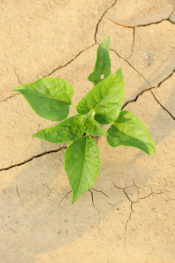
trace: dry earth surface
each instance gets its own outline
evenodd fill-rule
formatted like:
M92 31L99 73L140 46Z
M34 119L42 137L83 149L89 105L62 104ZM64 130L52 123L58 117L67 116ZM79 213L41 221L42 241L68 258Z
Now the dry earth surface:
M175 263L175 67L175 0L70 0L22 0L0 0L0 120L0 240L0 262L5 263L144 263ZM70 188L63 167L65 145L55 145L30 137L34 132L53 124L36 116L24 99L12 91L15 86L32 81L44 76L55 76L64 78L72 84L75 90L75 103L93 86L87 80L87 76L93 69L98 45L107 35L111 35L111 54L113 71L121 66L124 74L126 92L124 108L138 115L147 125L156 143L156 153L150 157L135 149L127 147L110 148L103 137L98 142L101 154L101 171L93 188L72 206Z

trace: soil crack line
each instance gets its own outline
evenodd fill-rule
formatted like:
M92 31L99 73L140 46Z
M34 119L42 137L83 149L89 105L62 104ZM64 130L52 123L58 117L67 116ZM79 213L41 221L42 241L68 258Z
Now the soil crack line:
M159 82L156 86L150 87L146 89L145 89L138 94L137 95L134 99L130 100L129 100L126 102L125 103L122 108L122 109L124 108L130 103L136 102L138 98L146 92L148 91L152 91L151 92L157 102L160 106L162 105L162 108L169 113L172 118L174 119L174 116L171 116L173 115L161 104L160 103L155 97L155 94L154 96L152 90L158 88L167 80L172 77L172 76L175 72L175 68L169 75ZM146 79L147 83L150 83L147 81Z
M93 188L90 189L92 190L102 194L103 195L108 198L110 198L106 193L101 190Z
M29 162L33 161L33 160L41 157L45 155L51 154L52 153L56 153L62 150L68 149L66 148L68 147L64 146L60 148L59 149L47 151L34 156L24 161L10 166L3 168L0 169L0 171L4 171L9 170L16 167L21 166Z
M150 82L145 78L143 74L136 69L130 62L119 54L116 50L112 49L109 49L114 53L118 56L118 57L124 61L136 72L142 77L145 81L146 82L150 85Z
M169 191L163 190L165 191L157 192L152 191L147 195L142 197L138 197L138 200L135 202L139 202L139 200L147 199L148 198L153 195L160 195L165 193Z
M126 102L125 103L122 107L122 110L129 104L137 101L140 96L141 96L146 92L150 91L155 88L157 87L151 87L149 88L144 90L138 94L137 95L134 99L130 100L129 100Z
M170 21L170 18L171 14L169 17L162 19L158 21L152 22L146 24L130 25L117 22L109 17L106 17L106 19L107 19L113 23L114 24L118 26L120 26L126 28L134 28L145 27L153 25L159 24L165 21L167 21L172 24L175 24L171 19Z
M99 227L100 223L100 209L96 207L94 200L94 195L92 189L92 188L87 191L90 192L92 204L93 208L97 211L98 217L98 224L97 228L99 233L100 233L100 225ZM100 193L102 193L101 190ZM94 188L93 189L94 191ZM98 190L97 191L98 193Z
M70 64L78 58L81 54L85 52L97 44L93 43L93 44L86 48L78 52L74 57L64 64L54 69L50 72L42 76L43 77L48 77L57 71L65 67Z
M81 54L85 52L97 44L94 43L93 44L77 53L74 57L64 64L54 69L50 72L42 76L43 77L48 77L54 73L58 70L59 70L65 67L70 64L78 58ZM12 98L13 97L20 95L19 93L14 93L16 94L13 94L9 96L4 99L0 100L0 102L3 102L8 100ZM22 85L22 83L20 79L18 74L17 73L15 68L14 71L20 85Z
M13 94L1 100L0 99L0 103L3 102L4 102L16 96L21 95L18 93L14 93L16 94Z
M162 105L155 95L151 89L151 93L155 100L160 106L163 110L167 112L174 121L175 119L175 118L171 113L166 107Z
M0 101L0 102L4 102L16 96L21 95L19 93L15 93L1 100ZM18 74L17 73L16 68L14 68L14 72L17 78L19 85L22 85L22 83Z
M119 190L122 190L127 199L130 203L130 212L128 217L125 223L124 232L124 247L126 247L127 233L128 228L128 224L131 218L133 213L134 213L134 211L133 207L136 202L137 202L139 201L135 201L135 202L131 200L131 197L130 199L128 192L127 194L126 189L132 187L136 185L132 185L127 187L120 187L115 184L114 183L114 187Z
M168 20L170 20L168 21L174 24L175 24L175 22L171 20L171 16L172 16L175 10L175 8L174 8L169 16Z
M44 183L41 182L41 185L45 187L51 194L53 191L49 186Z
M134 184L130 186L124 187L120 187L118 186L114 183L113 183L115 188L119 190L122 190L127 199L130 203L130 210L129 215L125 223L124 232L124 247L126 247L127 236L128 228L129 221L131 220L132 215L135 211L134 210L134 205L140 201L138 200L142 200L148 198L153 195L160 195L166 193L164 192L168 192L166 190L164 191L159 192L155 192L151 190L151 192L147 195L142 197L138 197L136 201L133 201L130 197L128 193L126 191L127 188L130 188L134 186L138 187L137 186L134 181Z
M158 88L167 80L172 77L172 76L175 72L175 68L170 74L158 83L157 88Z
M20 197L18 186L16 183L16 189L17 195L21 202L22 202L21 195Z
M71 192L72 194L72 190L69 191L65 193L65 194L61 199L59 203L59 208L60 208L62 203L65 198L67 198L67 197Z
M113 52L121 59L125 61L130 67L141 76L150 87L141 91L142 92L138 93L134 99L129 100L125 102L122 108L122 110L129 104L137 101L138 98L146 92L151 91L152 94L157 103L174 119L175 119L175 117L161 104L155 96L152 91L153 89L158 88L167 80L172 77L172 76L175 72L175 69L166 77L159 82L156 86L151 86L151 83L143 76L144 75L140 73L131 63L119 54L118 53L118 52L112 49L109 49Z
M133 38L131 50L131 53L128 59L128 60L131 59L132 56L134 52L135 38L135 28L133 28Z
M88 192L89 191L91 196L92 206L96 209L94 201L94 197L93 193L89 188Z
M22 83L20 79L19 74L17 72L16 68L14 68L14 72L17 78L19 84L22 85Z
M97 35L99 27L100 24L102 20L108 11L114 7L117 3L117 0L115 0L112 4L112 5L107 8L103 13L97 23L95 30L94 37L95 43L97 43Z

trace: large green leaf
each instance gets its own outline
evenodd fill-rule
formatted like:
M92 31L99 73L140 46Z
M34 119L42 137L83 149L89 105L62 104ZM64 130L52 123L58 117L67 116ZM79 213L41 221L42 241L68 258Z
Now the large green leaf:
M14 89L14 91L17 91L21 93L26 99L36 113L40 116L46 119L54 121L62 120L66 118L69 112L69 106L71 103L71 99L73 96L74 91L73 90L72 86L66 81L62 79L58 78L44 78L29 84L24 84Z
M65 170L69 180L71 187L73 191L73 197L72 202L74 202L85 192L92 187L97 177L100 167L100 160L98 148L94 139L93 139L89 136L84 136L71 143L68 147L65 153Z
M84 127L81 122L83 116L77 115L64 120L58 124L49 128L46 128L41 130L32 136L48 141L49 141L53 143L57 143L68 142L72 141L82 136L84 132Z
M96 85L109 75L111 74L111 64L109 51L110 45L110 37L107 37L99 46L97 51L97 55L95 67L93 72L88 76L88 80L92 82Z
M85 120L84 125L84 130L86 134L93 136L101 136L106 135L106 132L100 125L96 120L94 120L93 116L90 116Z
M95 117L94 117L99 123L106 124L110 123L116 120L120 112L124 99L124 87L122 71L120 68L118 71L113 74L110 75L104 80L99 83L88 92L80 101L77 106L77 110L79 114L87 114L89 111L94 110L95 112Z
M150 155L154 153L155 147L154 141L153 140L147 128L146 127L139 118L130 112L128 111L122 111L119 116L118 118L115 122L108 130L107 140L109 144L113 147L120 146L118 145L130 146L135 147L141 150Z

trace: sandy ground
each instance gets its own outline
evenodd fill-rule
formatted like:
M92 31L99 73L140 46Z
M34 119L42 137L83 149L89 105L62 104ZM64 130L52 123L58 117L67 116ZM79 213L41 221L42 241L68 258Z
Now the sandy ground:
M144 263L175 263L175 69L175 0L169 0L71 0L13 0L0 0L0 135L0 263ZM87 76L93 69L98 45L107 35L111 35L111 54L113 71L122 66L126 89L125 108L138 115L147 125L156 143L156 154L150 157L135 149L127 147L110 148L103 137L98 142L101 154L101 171L93 188L72 206L70 188L63 168L64 152L63 145L52 144L30 137L36 131L54 124L36 116L24 99L12 91L15 86L33 81L44 76L55 76L64 78L72 84L75 90L75 103L93 86L87 80Z

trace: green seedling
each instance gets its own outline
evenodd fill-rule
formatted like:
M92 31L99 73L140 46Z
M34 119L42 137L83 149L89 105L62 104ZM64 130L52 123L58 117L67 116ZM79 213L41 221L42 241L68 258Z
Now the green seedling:
M32 136L54 143L68 143L67 149L65 153L65 169L73 194L72 202L75 202L80 196L91 188L95 182L100 169L100 158L98 149L95 138L98 136L105 136L110 146L115 147L122 145L135 147L150 155L154 154L155 145L146 126L142 123L140 119L130 112L126 110L122 111L122 106L124 102L124 86L122 70L120 69L114 73L111 72L111 65L109 52L110 38L108 37L98 47L95 67L93 72L89 75L88 80L92 82L94 86L76 105L71 101L74 93L72 86L66 81L60 78L43 78L29 84L24 84L14 89L22 94L36 113L40 116L48 120L61 122L49 128L42 129ZM70 105L75 105L77 113L75 116L68 117ZM107 132L104 128L104 125L109 125Z

